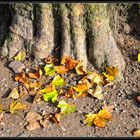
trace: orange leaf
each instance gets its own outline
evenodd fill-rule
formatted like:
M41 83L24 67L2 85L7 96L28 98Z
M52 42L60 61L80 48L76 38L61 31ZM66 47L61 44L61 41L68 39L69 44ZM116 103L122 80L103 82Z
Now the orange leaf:
M41 69L38 69L35 73L31 72L28 73L28 76L31 78L38 79L42 76L42 72Z
M68 70L63 66L56 66L56 72L59 74L65 74Z
M57 114L50 115L50 117L49 118L54 122L57 124L59 124L61 120L61 113L55 113Z
M75 67L78 63L78 61L73 59L69 57L65 57L65 55L62 59L61 64L65 64L65 67L69 70L74 69L72 68L76 68Z
M80 75L84 75L86 72L87 74L87 72L84 66L82 66L80 62L76 65L75 69L77 74Z
M73 88L69 88L69 89L65 95L67 98L73 98L74 96L74 92Z

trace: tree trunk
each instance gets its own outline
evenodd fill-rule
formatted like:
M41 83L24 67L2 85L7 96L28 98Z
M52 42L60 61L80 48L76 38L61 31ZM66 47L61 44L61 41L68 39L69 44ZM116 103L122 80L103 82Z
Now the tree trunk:
M99 70L104 67L108 65L114 66L118 68L119 72L118 78L122 80L122 73L125 67L125 62L121 53L119 49L116 44L112 31L109 24L110 20L106 3L97 3L84 4L80 3L66 4L49 4L51 3L43 4L30 4L15 4L7 5L10 9L11 17L12 19L10 25L7 25L5 27L9 26L9 31L6 36L5 41L2 37L3 41L1 49L1 57L6 57L11 61L17 52L24 49L31 55L33 55L35 59L40 60L52 55L53 55L54 49L59 46L61 47L60 52L60 56L69 56L76 59L80 60L86 68L91 63L95 69ZM0 30L4 27L0 26Z

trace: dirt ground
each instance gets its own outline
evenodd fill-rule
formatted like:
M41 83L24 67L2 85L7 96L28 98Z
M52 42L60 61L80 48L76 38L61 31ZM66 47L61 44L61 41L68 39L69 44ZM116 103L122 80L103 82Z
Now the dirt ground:
M137 62L138 49L140 49L140 43L139 38L131 35L124 35L124 44L120 48L122 52L126 62L126 68L124 72L124 80L120 83L116 84L111 88L106 89L104 97L101 101L90 96L80 98L79 100L73 101L71 99L67 99L68 102L76 102L76 112L69 115L61 121L61 123L57 125L53 123L49 123L48 128L42 128L31 131L29 131L24 127L26 126L25 119L26 114L30 111L39 112L46 110L46 112L52 112L56 109L51 104L44 102L40 102L39 104L35 104L31 103L32 97L27 96L23 99L26 104L30 107L25 111L21 111L18 115L14 115L6 113L4 115L4 124L0 126L0 136L3 137L131 137L134 130L140 128L140 104L136 100L137 95L140 95L140 63ZM82 121L85 117L84 118L85 113L93 112L92 113L96 112L102 107L103 103L111 104L115 106L113 113L113 120L107 123L107 125L103 128L99 128L95 126L90 126L90 127L83 125ZM14 72L10 71L12 70L7 67L5 60L0 60L0 102L4 107L8 107L9 103L13 100L6 98L10 90L18 86L18 83L13 80L14 76Z

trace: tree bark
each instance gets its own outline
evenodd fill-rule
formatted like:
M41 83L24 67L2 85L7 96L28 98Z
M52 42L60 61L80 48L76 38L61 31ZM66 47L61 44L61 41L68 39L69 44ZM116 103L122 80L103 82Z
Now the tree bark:
M12 4L7 6L12 7L10 11L12 15L12 20L6 37L4 43L2 43L1 57L6 57L11 60L15 56L17 52L23 49L29 52L29 54L34 55L35 59L40 60L52 55L53 51L57 46L61 46L60 53L62 59L62 56L69 56L73 58L77 59L81 61L86 68L90 62L93 65L95 69L99 70L109 65L117 67L119 71L119 78L122 79L122 73L125 67L125 62L121 53L119 49L116 44L112 31L109 24L110 20L108 13L107 4L103 3L98 4L94 3L84 4L80 3L64 4L56 4L57 9L54 9L54 5L50 3L40 4L33 4ZM54 12L57 12L60 17L56 19ZM55 27L57 21L59 26ZM58 37L60 39L55 39Z

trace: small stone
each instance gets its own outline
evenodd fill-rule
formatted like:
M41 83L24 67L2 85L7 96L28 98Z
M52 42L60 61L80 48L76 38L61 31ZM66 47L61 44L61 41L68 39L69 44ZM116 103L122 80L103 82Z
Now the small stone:
M25 70L25 66L22 62L18 61L12 61L9 65L10 69L11 67L12 69L15 73L20 73L24 68Z

